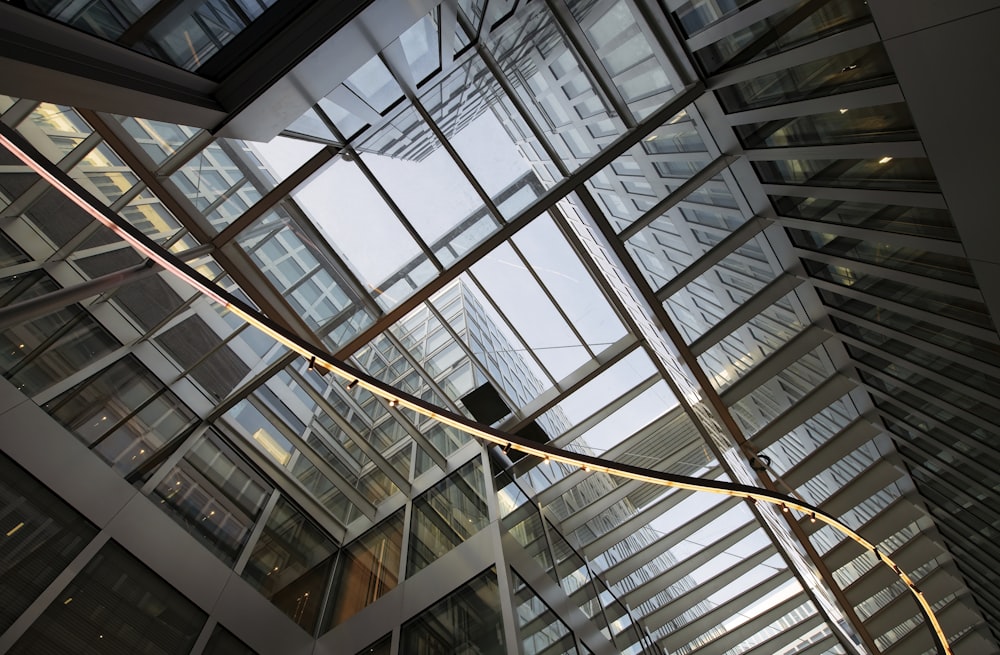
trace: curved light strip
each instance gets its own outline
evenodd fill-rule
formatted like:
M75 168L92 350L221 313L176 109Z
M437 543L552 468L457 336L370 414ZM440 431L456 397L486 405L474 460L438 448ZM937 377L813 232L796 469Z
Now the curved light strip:
M892 560L866 539L832 515L797 498L761 488L732 483L688 477L615 462L538 443L517 435L504 433L405 393L340 361L284 329L235 296L220 288L116 214L88 198L89 194L63 172L39 156L35 158L25 150L34 149L17 145L7 135L22 139L7 126L0 126L0 142L12 153L75 204L151 260L280 343L307 359L313 367L321 367L347 381L349 388L360 387L385 400L393 407L404 407L484 441L544 459L591 471L661 486L726 495L779 506L785 512L793 510L830 526L870 551L896 574L912 593L928 621L941 652L945 655L954 654L930 604L911 578Z

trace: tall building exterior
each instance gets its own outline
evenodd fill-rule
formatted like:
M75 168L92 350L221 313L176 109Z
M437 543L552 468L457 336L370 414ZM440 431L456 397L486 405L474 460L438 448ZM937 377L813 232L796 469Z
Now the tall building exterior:
M902 581L877 556L830 528L759 503L666 488L508 452L344 382L241 319L218 299L246 301L280 329L413 397L550 445L632 466L756 486L794 496L837 516L897 562L931 603L955 654L1000 653L1000 516L997 512L1000 346L993 310L1000 306L988 173L997 139L982 78L997 67L991 35L1000 18L996 4L834 0L643 0L261 2L1 3L0 134L58 182L58 189L5 147L0 152L0 451L0 652L221 653L904 653L936 652L926 620ZM130 225L204 277L218 294L202 294L146 259L94 217L96 213ZM481 414L481 392L494 399L494 414Z

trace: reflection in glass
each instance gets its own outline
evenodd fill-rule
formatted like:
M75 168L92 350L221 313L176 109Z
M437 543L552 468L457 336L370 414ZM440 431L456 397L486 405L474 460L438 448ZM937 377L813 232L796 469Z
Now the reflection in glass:
M763 183L784 184L797 184L814 186L881 189L926 192L936 192L940 190L935 176L928 160L924 158L895 158L886 156L876 159L818 160L782 160L754 162L754 166Z
M733 112L885 85L895 81L893 70L882 44L875 44L838 54L832 57L812 61L796 65L749 80L719 89L717 95L727 112Z
M199 439L151 493L152 500L162 509L225 563L231 565L235 562L272 488L260 475L214 432L210 432Z
M737 133L747 148L780 147L915 140L919 139L915 126L905 103L837 110L821 114L808 115L736 126Z
M9 652L25 655L39 653L160 653L164 655L185 655L190 652L207 618L204 612L114 541L110 541L100 551L53 601L40 617L32 624Z
M568 628L527 585L521 577L512 570L512 578L514 585L514 609L517 620L517 625L521 640L522 654L527 655L576 655L577 652L573 635Z
M407 576L413 575L485 527L489 519L485 496L486 492L481 461L477 458L454 473L414 500L410 532L410 545L407 560Z
M283 498L277 503L267 520L265 528L253 550L242 576L246 580L285 614L311 634L315 627L330 567L336 547L332 539L315 526L296 508Z
M458 653L475 653L479 655L507 655L499 599L499 591L495 572L490 570L466 584L458 590L420 614L402 627L400 653L426 655L454 655Z
M398 583L403 524L403 510L391 516L342 549L337 563L331 590L329 614L325 626L326 630L335 627L394 588Z

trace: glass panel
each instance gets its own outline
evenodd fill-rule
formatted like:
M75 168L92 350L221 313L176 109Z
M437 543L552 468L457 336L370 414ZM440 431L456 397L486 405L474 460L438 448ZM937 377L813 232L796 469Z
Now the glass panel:
M672 85L660 60L654 53L642 25L637 20L628 4L624 0L620 0L608 9L587 2L577 1L569 3L572 12L617 88L637 119L641 119L672 98Z
M170 470L150 495L154 501L159 499L158 506L228 565L234 564L272 489L272 485L265 480L215 433L209 433L197 441L174 468Z
M746 148L781 147L920 140L905 102L887 105L849 109L844 108L831 112L737 126L737 132Z
M348 78L345 85L376 111L382 113L403 96L402 91L388 70L379 57L375 56L371 59Z
M754 162L755 168L763 183L788 184L798 184L812 186L863 188L931 192L940 191L928 159L884 157L876 159L860 160L793 160Z
M336 548L334 541L315 526L297 509L282 497L271 512L263 532L253 550L241 576L285 614L312 635L315 628L332 561Z
M418 83L440 67L440 53L438 28L433 11L401 35L399 41L403 50L413 78Z
M521 652L525 655L576 655L577 652L573 635L568 628L527 585L521 577L512 570L512 576L514 584L514 609L521 641Z
M394 588L398 582L403 526L403 511L401 510L343 548L338 561L332 586L329 615L324 629L330 629L346 620Z
M24 471L5 455L0 454L0 531L6 535L0 542L0 607L0 633L10 627L14 622L97 534L97 529L47 488Z
M205 613L112 540L106 544L22 636L8 652L22 654L43 652L60 653L155 653L183 655L189 653L207 618Z
M493 33L485 44L502 68L504 74L555 150L571 171L597 152L599 148L623 131L623 124L606 106L545 4L526 5L506 23L504 28Z
M457 653L475 653L479 655L507 655L499 601L499 591L495 573L490 570L423 612L402 627L400 652L424 655L453 655Z
M114 118L118 120L135 141L152 160L156 164L160 164L177 151L201 131L200 129L142 118L137 118L115 115Z
M18 130L47 158L55 164L94 132L91 126L71 107L41 102L32 112L29 117L18 126Z
M892 68L884 49L879 43L835 55L829 58L816 60L796 65L743 82L719 89L716 93L727 112L738 111L879 86L893 82L895 78Z
M480 460L476 459L463 467L413 501L413 514L411 524L410 545L407 560L407 577L413 575L485 527L489 519L485 496L486 492L484 474Z
M257 655L256 653L221 625L217 624L213 630L212 634L203 651L203 655Z
M104 460L123 475L128 475L137 470L166 444L184 433L196 417L169 391L159 392L159 383L136 361L129 357L114 364L96 376L45 404L43 408L75 434Z
M794 229L787 230L794 244L803 248L853 260L890 268L972 287L977 286L975 277L968 261L964 258L895 245L889 241L881 242L856 239L817 232Z
M858 226L870 229L932 237L952 241L960 241L950 215L946 210L833 200L811 197L771 196L772 202L780 214L796 218Z

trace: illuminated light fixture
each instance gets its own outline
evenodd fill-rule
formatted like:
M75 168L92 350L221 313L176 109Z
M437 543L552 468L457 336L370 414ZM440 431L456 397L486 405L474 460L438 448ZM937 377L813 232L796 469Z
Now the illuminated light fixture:
M511 448L511 443L508 442L502 449L502 452L505 454L509 453Z
M841 72L848 72L856 69L859 66L856 64L851 64L847 66L846 66L841 69Z
M77 183L41 156L32 156L8 137L17 134L8 126L0 126L0 144L70 201L148 258L233 314L303 357L314 358L323 367L349 382L347 388L352 389L363 377L366 389L389 402L390 406L398 405L401 392L375 378L363 374L277 325L253 307L213 283L116 214L104 207L88 201ZM817 518L868 550L872 550L881 561L895 571L895 563L877 551L877 547L837 518L795 498L766 489L678 475L601 459L601 471L617 477L673 488L743 497L780 506L785 513L791 507L802 513L814 513ZM521 452L571 466L585 466L578 454L551 446L537 444L517 435L506 434L418 398L402 394L414 411L483 441L499 445L506 444ZM932 606L905 573L898 576L910 589L928 619L928 624L944 655L954 655ZM884 157L879 163L887 163L892 157ZM842 70L852 70L858 66L853 64ZM16 525L7 536L21 527Z
M24 528L25 522L21 521L16 525L8 531L7 531L5 536L10 537L20 530L23 526Z
M345 387L348 391L352 390L358 385L359 381L358 379L354 379L348 383Z
M309 361L308 368L309 371L313 371L315 368L316 359L314 355L313 357L311 357Z
M811 513L810 518L810 522L812 523L816 523L817 519L815 513Z
M840 114L844 114L848 112L848 109L846 108L842 108L838 110Z
M880 164L885 164L889 162L893 159L891 156L883 156L882 158L878 160L879 165Z
M789 512L789 509L787 505L783 504L782 503L781 508L782 512L787 513Z

